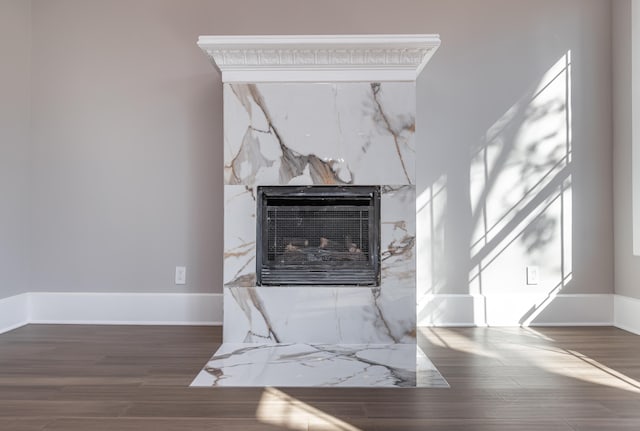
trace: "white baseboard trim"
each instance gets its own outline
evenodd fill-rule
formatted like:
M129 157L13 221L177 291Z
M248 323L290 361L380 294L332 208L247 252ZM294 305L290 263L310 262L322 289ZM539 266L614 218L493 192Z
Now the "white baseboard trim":
M418 312L418 326L588 326L612 326L614 319L614 294L560 294L549 296L543 293L521 294L506 294L489 295L429 295L420 302Z
M22 326L29 322L29 300L28 293L24 293L6 298L0 300L0 334L7 332Z
M62 293L38 292L30 294L30 323L91 324L124 324L147 325L222 325L222 294L137 293Z
M621 295L615 295L614 302L614 308L615 318L614 325L621 329L640 335L640 299L638 299Z
M0 334L30 323L65 324L159 325L221 325L223 318L223 294L137 293L94 293L32 292L18 295L0 300ZM640 300L613 294L561 294L548 298L537 295L502 294L485 296L473 295L432 295L421 301L418 314L418 326L616 326L640 335Z
M467 294L443 294L441 295L427 295L418 301L417 320L417 326L444 326L463 327L476 326L474 319L474 310L477 300L474 296Z
M221 325L223 319L222 294L134 293L103 293L31 292L0 300L0 333L31 323L44 324L90 324L123 325Z

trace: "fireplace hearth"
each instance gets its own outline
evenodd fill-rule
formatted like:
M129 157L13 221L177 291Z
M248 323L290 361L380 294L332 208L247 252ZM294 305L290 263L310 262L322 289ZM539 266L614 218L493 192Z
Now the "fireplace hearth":
M257 286L295 285L376 286L380 285L380 186L306 186L300 187L278 186L262 186L258 189L257 208Z

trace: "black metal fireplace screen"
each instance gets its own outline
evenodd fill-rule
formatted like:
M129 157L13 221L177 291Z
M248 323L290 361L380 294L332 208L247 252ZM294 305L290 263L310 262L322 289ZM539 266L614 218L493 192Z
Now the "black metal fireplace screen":
M339 285L378 286L380 279L380 189L376 186L258 186L257 269L257 285Z

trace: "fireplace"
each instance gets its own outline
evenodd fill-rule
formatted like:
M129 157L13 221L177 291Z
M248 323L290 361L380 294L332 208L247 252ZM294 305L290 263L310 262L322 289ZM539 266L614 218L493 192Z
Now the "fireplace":
M360 35L304 36L202 36L198 43L220 71L223 83L224 119L224 202L223 345L197 378L197 386L420 386L437 372L416 345L416 78L440 44L438 35Z
M257 194L257 234L256 273L258 286L299 285L369 286L379 286L380 279L380 186L259 186Z
M437 35L364 35L304 36L202 36L198 43L220 71L223 84L224 128L224 159L219 167L224 173L224 192L223 343L260 344L306 343L340 345L415 345L416 335L416 130L416 78L439 45Z

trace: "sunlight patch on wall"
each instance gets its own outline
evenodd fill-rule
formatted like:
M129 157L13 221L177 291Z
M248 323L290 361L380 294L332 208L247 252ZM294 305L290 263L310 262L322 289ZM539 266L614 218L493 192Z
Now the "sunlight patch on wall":
M515 324L528 324L538 315L541 307L570 281L571 267L571 204L572 196L571 173L571 54L568 50L542 77L539 83L488 129L481 145L473 155L470 169L473 233L470 247L471 267L469 274L469 294L486 296L521 293L520 304L504 304L505 316L499 316L502 304L496 303L477 306L475 312L475 324L486 324L490 321ZM525 274L527 265L539 268L540 280L537 285L527 285Z
M443 283L444 275L442 268L442 262L444 250L444 220L447 201L446 184L446 176L443 175L416 198L418 245L424 258L417 270L418 285L423 287L423 293L437 293Z
M421 254L420 264L416 268L417 283L418 315L421 310L425 310L430 299L430 295L434 295L441 291L445 284L446 277L444 264L444 254L445 232L444 223L447 200L446 186L447 186L446 176L443 175L417 197L416 205L417 217L417 246ZM419 316L418 321L422 321Z

